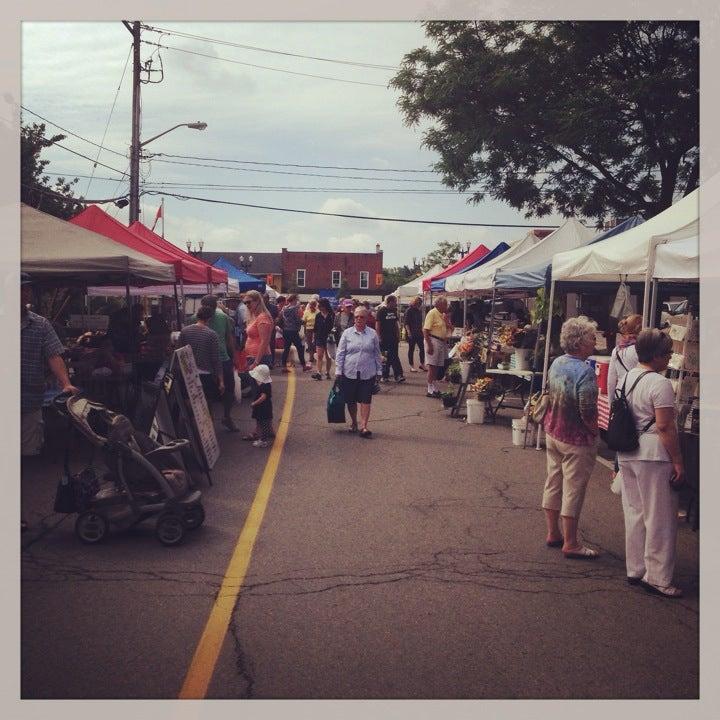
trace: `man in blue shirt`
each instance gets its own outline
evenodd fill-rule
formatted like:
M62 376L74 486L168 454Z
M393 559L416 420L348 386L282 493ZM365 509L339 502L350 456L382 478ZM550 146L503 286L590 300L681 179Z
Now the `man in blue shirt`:
M354 325L343 332L336 353L336 380L341 383L341 387L352 421L350 432L358 432L362 438L368 439L373 436L368 427L373 386L382 372L382 360L378 336L374 330L367 327L367 319L368 311L360 305L354 311ZM358 428L357 411L358 403L360 407L360 428Z

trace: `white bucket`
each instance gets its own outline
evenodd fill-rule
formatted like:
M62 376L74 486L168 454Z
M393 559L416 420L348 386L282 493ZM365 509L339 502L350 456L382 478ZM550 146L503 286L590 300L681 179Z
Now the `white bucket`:
M532 349L517 348L515 351L516 365L516 370L530 370L530 360Z
M522 447L524 443L526 423L525 418L512 419L512 441L513 445ZM527 446L535 445L535 438L536 426L532 423L527 433Z
M485 415L485 402L477 399L469 398L466 402L466 408L467 412L466 417L467 424L483 424Z
M460 361L461 382L466 383L469 381L470 373L472 365L472 361Z

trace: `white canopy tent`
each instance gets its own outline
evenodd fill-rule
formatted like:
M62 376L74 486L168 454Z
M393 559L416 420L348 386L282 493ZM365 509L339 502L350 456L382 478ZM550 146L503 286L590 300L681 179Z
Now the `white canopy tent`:
M231 294L239 292L237 281L229 278L227 285L223 283L210 285L204 284L183 284L183 296L198 295L205 295L209 292L208 287L214 293ZM174 296L174 285L151 285L140 287L130 287L130 296L145 296L149 297ZM86 288L89 296L98 296L113 297L126 295L126 288L122 286L94 286Z
M466 291L470 294L476 292L493 290L496 271L505 271L532 266L547 261L557 253L582 246L592 241L595 231L582 225L578 220L572 218L548 235L539 239L533 232L529 232L523 239L493 261L467 272L446 278L446 289L449 293Z
M440 273L444 269L442 264L437 264L422 275L399 287L392 293L401 302L410 298L423 295L422 284L423 280L431 278Z
M21 208L21 269L36 278L62 278L91 279L96 283L101 277L110 281L132 281L175 283L175 271L171 264L161 262L103 236L42 212L23 204Z

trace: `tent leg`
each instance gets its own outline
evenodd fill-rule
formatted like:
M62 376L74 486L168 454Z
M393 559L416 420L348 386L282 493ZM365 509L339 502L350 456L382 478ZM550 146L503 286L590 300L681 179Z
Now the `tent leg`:
M177 282L173 283L176 312L177 328L179 332L182 328L182 324L181 320L180 307L178 295Z
M656 323L657 315L657 304L658 288L659 282L657 279L653 279L652 286L649 321L648 322L648 327L655 327Z
M180 325L178 330L181 330L183 326L186 314L185 310L185 306L184 283L182 279L180 281Z
M492 344L495 308L496 289L494 286L493 289L491 303L491 308L490 319L488 327L488 339L486 365L486 369L489 362Z
M465 289L463 292L463 331L467 326L467 292Z
M547 377L549 364L550 346L551 333L552 329L553 311L555 288L555 282L553 279L550 286L550 294L548 306L548 316L546 324L544 361L543 368L542 384L541 389L545 392L547 381ZM541 433L541 427L538 427L536 445L536 449L540 451Z

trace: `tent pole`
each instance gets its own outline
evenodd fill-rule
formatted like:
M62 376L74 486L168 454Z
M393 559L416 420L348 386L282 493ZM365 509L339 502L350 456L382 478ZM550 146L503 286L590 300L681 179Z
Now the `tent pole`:
M467 290L463 290L463 332L467 326Z
M491 303L491 311L489 324L488 329L488 339L486 365L486 369L489 362L492 344L493 332L493 328L495 309L496 288L493 285L493 289Z
M173 285L176 311L177 327L178 331L182 329L182 326L178 293L177 284L177 280Z
M663 241L657 238L651 238L644 286L643 305L643 327L649 327L650 299L650 289L651 283L654 273L657 250L657 246Z
M131 299L130 288L130 275L126 274L126 301L129 331L130 335L129 340L129 347L131 356L133 356L137 349L135 346L135 339L136 335L135 330L133 327L133 323Z
M650 309L650 314L649 318L648 327L655 327L656 323L657 313L657 304L658 288L659 282L657 279L653 279L652 283L652 287Z
M541 389L543 393L546 389L550 350L554 298L555 290L555 280L553 279L550 286L550 295L548 307L548 315L546 325L544 358L542 382ZM541 428L538 426L536 445L536 449L540 451L541 433Z
M182 329L185 318L185 304L184 285L182 277L180 280L180 317L181 317L179 330Z

